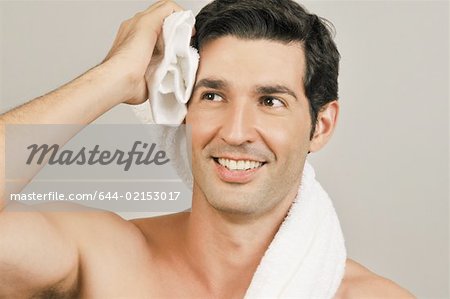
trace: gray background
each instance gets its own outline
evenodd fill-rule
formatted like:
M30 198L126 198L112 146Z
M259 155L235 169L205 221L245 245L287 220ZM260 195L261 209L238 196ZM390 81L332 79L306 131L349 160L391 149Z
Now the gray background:
M449 2L413 1L311 2L303 2L309 10L332 21L337 29L336 40L342 56L340 83L341 114L335 135L327 147L310 158L323 185L333 199L343 227L349 256L381 275L391 278L421 298L448 298L449 269L448 206L449 128L448 122L449 44ZM5 1L0 3L1 36L0 111L4 111L53 89L74 78L100 62L107 53L121 22L148 6L149 2L99 1L68 2L64 1L39 2ZM99 123L137 123L135 118L127 105L120 105L99 119ZM183 6L196 11L205 1L178 2Z

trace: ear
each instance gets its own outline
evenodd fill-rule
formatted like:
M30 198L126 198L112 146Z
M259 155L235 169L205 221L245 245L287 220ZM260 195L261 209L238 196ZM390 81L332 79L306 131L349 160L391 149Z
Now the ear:
M320 150L329 141L331 137L337 122L339 111L339 104L337 100L334 100L324 106L318 115L314 134L311 140L310 145L310 152L315 152Z

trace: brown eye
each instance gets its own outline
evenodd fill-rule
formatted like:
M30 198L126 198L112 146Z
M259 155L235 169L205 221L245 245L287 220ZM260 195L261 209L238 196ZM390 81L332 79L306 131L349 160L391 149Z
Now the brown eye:
M262 97L260 101L263 106L272 107L281 107L285 106L283 102L280 100L276 98L272 97Z
M206 93L204 94L203 94L201 98L202 100L211 101L221 101L223 100L221 96L215 93Z

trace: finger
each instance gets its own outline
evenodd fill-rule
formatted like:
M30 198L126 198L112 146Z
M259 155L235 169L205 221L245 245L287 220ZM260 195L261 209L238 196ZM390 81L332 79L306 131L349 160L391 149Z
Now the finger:
M166 2L159 7L158 8L158 13L160 17L164 18L170 15L175 12L183 11L184 9L176 3L169 1L170 2Z
M166 1L155 9L150 10L142 14L139 18L140 22L143 27L148 29L153 28L153 29L158 37L162 28L163 22L165 18L175 12L184 10L182 7L170 1Z
M184 10L184 8L183 8L177 4L175 2L166 0L162 0L157 2L153 5L147 8L144 12L145 13L147 13L158 10L162 10L161 9L169 15L174 12Z
M151 10L153 10L159 7L164 4L164 3L168 1L166 0L159 0L161 1L157 1L151 5L146 9L142 12L147 12Z

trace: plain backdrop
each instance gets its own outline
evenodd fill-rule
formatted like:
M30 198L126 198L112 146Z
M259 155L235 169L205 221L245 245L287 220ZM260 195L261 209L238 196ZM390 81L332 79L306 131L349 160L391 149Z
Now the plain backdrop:
M340 91L341 112L337 129L333 138L326 148L310 157L320 181L332 198L342 224L349 256L381 275L390 278L410 290L420 298L449 298L449 267L449 203L449 127L448 122L449 104L449 3L428 1L332 1L307 1L303 5L311 11L330 20L336 28L336 41L341 54ZM102 61L109 49L121 22L149 6L152 2L108 1L45 1L0 1L0 8L0 66L0 108L1 112L45 93L69 81ZM128 106L121 104L96 121L103 123L137 123L136 119ZM182 6L195 12L207 2L204 1L178 1Z

